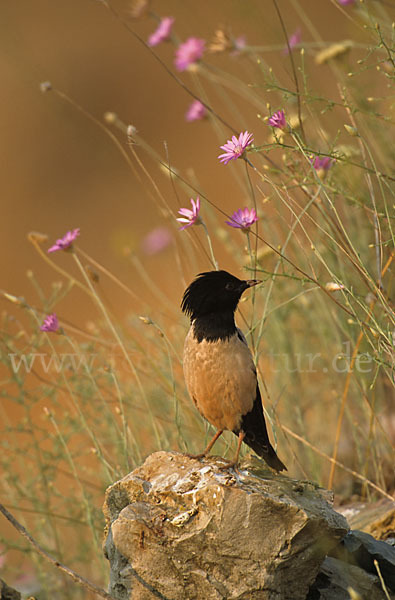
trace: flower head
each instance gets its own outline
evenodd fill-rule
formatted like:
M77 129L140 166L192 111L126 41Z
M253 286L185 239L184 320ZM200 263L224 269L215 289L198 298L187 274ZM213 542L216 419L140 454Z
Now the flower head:
M145 16L150 6L151 0L132 0L130 4L129 15L130 17L134 19L138 19Z
M143 252L147 255L153 255L158 253L162 251L171 244L173 237L171 233L168 228L164 227L157 227L149 232L142 241L142 248Z
M332 292L341 290L345 289L345 286L343 284L334 282L329 282L325 284L325 288L328 292Z
M238 158L242 156L245 150L253 141L253 134L246 131L240 134L238 138L233 135L231 140L228 140L225 145L221 146L221 149L225 150L225 153L218 156L219 160L224 164L226 164L230 161Z
M232 49L232 42L228 31L222 27L219 27L215 32L213 37L208 45L208 51L211 53L220 53Z
M288 41L289 47L288 44L284 50L284 54L289 54L289 48L292 49L301 42L302 33L300 28L299 28L289 37Z
M354 0L338 0L338 3L342 5L347 5L352 4L356 1Z
M189 37L184 43L180 44L176 51L175 56L175 65L178 71L182 71L187 69L190 65L194 63L202 57L205 47L205 40L199 38L193 37Z
M269 125L275 128L281 129L282 130L286 127L286 123L284 111L282 110L278 110L280 111L275 112L268 120Z
M231 54L234 55L240 54L245 49L246 45L246 35L241 35L235 38L231 34L226 28L220 27L215 31L213 38L208 45L208 51L211 53L219 53L227 51L231 51Z
M319 157L321 156L312 156L311 158L310 156L310 161L314 169L318 171L322 169L322 170L326 171L330 169L333 165L335 161L335 159L333 159L327 156Z
M247 43L247 39L245 35L241 35L239 36L233 40L233 51L230 53L234 56L237 56L245 50Z
M233 214L230 221L226 221L226 225L227 224L232 227L241 229L244 231L248 231L250 228L258 219L256 212L254 208L250 209L246 207L244 209L240 209Z
M166 40L170 37L171 31L174 21L174 17L164 17L160 22L157 28L149 37L147 42L149 46L153 47Z
M234 49L239 52L245 49L247 43L247 39L245 35L240 35L234 39Z
M62 238L58 239L54 245L48 249L48 252L54 252L60 250L64 250L68 249L79 235L81 230L78 228L67 232Z
M207 110L203 104L198 100L194 100L190 105L185 115L186 121L190 122L203 119L206 116Z
M179 209L178 213L183 216L175 219L181 223L185 223L179 230L183 230L191 226L196 224L196 225L201 223L201 219L199 215L200 205L200 197L196 197L196 203L191 197L192 210L187 208L183 208Z
M46 317L43 323L40 328L41 331L50 332L57 332L59 328L59 323L57 317L55 313L52 313Z

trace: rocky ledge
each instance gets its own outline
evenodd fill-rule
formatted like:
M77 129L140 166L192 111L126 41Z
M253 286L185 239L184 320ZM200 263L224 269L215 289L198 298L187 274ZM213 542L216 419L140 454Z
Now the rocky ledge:
M155 597L167 600L254 599L289 600L306 599L310 592L319 599L320 590L311 591L325 557L347 534L348 526L344 517L333 510L331 494L309 482L297 481L262 468L262 462L255 459L242 463L238 471L224 468L224 461L216 456L198 460L173 452L157 452L147 458L143 465L108 488L104 508L107 523L105 549L111 568L110 593L119 600L150 600Z

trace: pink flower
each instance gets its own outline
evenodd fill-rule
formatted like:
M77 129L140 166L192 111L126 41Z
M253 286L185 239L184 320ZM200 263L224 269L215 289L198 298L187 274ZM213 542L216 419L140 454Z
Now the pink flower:
M186 121L190 122L203 119L206 115L207 111L204 105L198 100L194 100L189 107L185 115Z
M196 202L191 198L192 209L183 208L179 209L178 213L183 216L175 219L181 223L186 223L180 229L180 231L186 229L186 228L196 224L196 225L201 223L201 219L199 215L200 205L200 199L201 198L197 197Z
M153 255L162 251L171 244L173 237L171 233L168 228L164 227L157 227L149 232L142 241L142 248L143 252L147 255Z
M59 323L57 317L55 313L52 313L46 317L43 323L40 328L41 331L50 332L57 332L59 328Z
M174 17L164 17L160 22L156 30L149 37L147 42L149 46L153 47L166 40L170 37L171 31L174 21Z
M286 124L285 115L283 110L278 110L280 111L275 112L268 120L269 125L275 128L281 129L281 130L285 128Z
M176 51L175 56L175 65L178 71L182 71L187 69L190 65L194 63L202 57L205 47L205 40L199 38L193 37L189 37L184 43L180 44Z
M327 156L322 157L318 156L312 156L311 158L310 156L310 161L315 170L319 170L322 169L326 171L330 169L336 161L335 160Z
M301 34L301 30L299 27L290 37L288 41L289 45L289 47L291 50L297 45L301 42L302 35ZM285 49L284 48L284 53L286 54L290 53L287 45Z
M339 4L344 5L346 5L353 4L355 0L338 0Z
M244 50L246 46L246 37L245 35L241 35L239 36L233 40L233 45L234 49L232 52L233 55L237 55L244 51Z
M58 239L54 245L48 249L48 253L53 252L60 250L64 250L68 249L79 235L81 230L78 228L67 232L62 238Z
M240 209L233 214L230 221L226 221L226 225L227 224L232 227L241 229L244 231L248 231L250 228L258 219L256 212L254 208L250 209L246 207L244 209Z
M243 132L245 133L240 133L238 138L233 135L231 140L228 140L225 145L221 146L221 149L225 150L225 153L218 156L219 160L226 165L230 161L238 158L242 156L245 150L253 141L253 135L247 131Z

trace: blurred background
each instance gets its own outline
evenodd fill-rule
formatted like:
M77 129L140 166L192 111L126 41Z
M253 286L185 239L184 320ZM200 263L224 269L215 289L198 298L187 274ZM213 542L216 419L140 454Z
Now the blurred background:
M51 242L68 230L80 226L85 249L130 284L139 287L141 282L122 254L125 245L139 253L150 276L158 278L172 259L167 253L147 258L141 248L144 235L164 222L154 204L146 200L147 181L138 182L115 145L96 124L55 95L40 93L40 82L49 81L101 122L106 111L116 112L124 123L134 125L144 140L182 173L192 169L201 187L213 201L230 212L248 200L236 189L228 170L215 159L230 133L225 128L208 122L186 123L184 115L192 99L171 78L155 59L98 0L55 2L48 0L3 0L1 10L1 66L2 78L1 143L2 217L0 225L4 251L0 257L1 287L14 294L26 296L33 292L26 278L26 270L32 269L48 287L54 274L33 251L25 235L32 230L48 234ZM289 58L279 49L285 46L284 36L272 2L244 2L237 0L198 3L188 0L181 2L154 3L153 12L176 17L175 30L181 41L192 35L210 40L219 26L229 27L235 37L245 34L248 45L270 48L263 57L288 86L294 85ZM366 43L369 37L355 16L355 6L348 10L329 0L318 3L300 0L280 3L290 35L300 27L304 42L325 41L340 41L350 37ZM230 91L235 111L216 89L215 82L208 86L208 100L237 130L252 129L259 144L269 136L267 125L257 118L257 113L267 116L266 102L277 108L278 96L260 85L256 91L261 103L260 108L243 101L236 91ZM173 210L189 204L189 194L186 190L177 198L167 177L162 176L158 167L143 152L142 156ZM250 61L241 56L213 55L207 59L216 69L226 68L249 83ZM124 1L113 3L120 15L145 41L156 27L155 21L148 17L133 22L129 17L130 5ZM338 102L339 96L325 66L317 68L311 60L314 85L324 97L328 92ZM66 300L61 308L64 316L82 324L91 309ZM180 282L161 277L161 284L172 299L178 301L183 288ZM165 42L154 50L173 69L174 45ZM123 312L129 309L123 298L111 298ZM190 73L180 73L181 80L194 87ZM127 136L120 136L122 146L127 147ZM175 223L169 223L172 232L176 235ZM307 14L312 26L302 20ZM202 262L198 268L208 267Z

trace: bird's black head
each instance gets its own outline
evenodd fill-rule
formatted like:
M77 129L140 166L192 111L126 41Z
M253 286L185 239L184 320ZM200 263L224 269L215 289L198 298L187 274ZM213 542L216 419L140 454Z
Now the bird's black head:
M197 318L201 318L210 315L224 313L234 313L237 307L240 298L245 290L260 282L257 280L241 280L225 271L221 270L219 271L212 271L199 274L193 282L188 287L185 291L182 301L181 306L183 312L190 317L192 321Z

